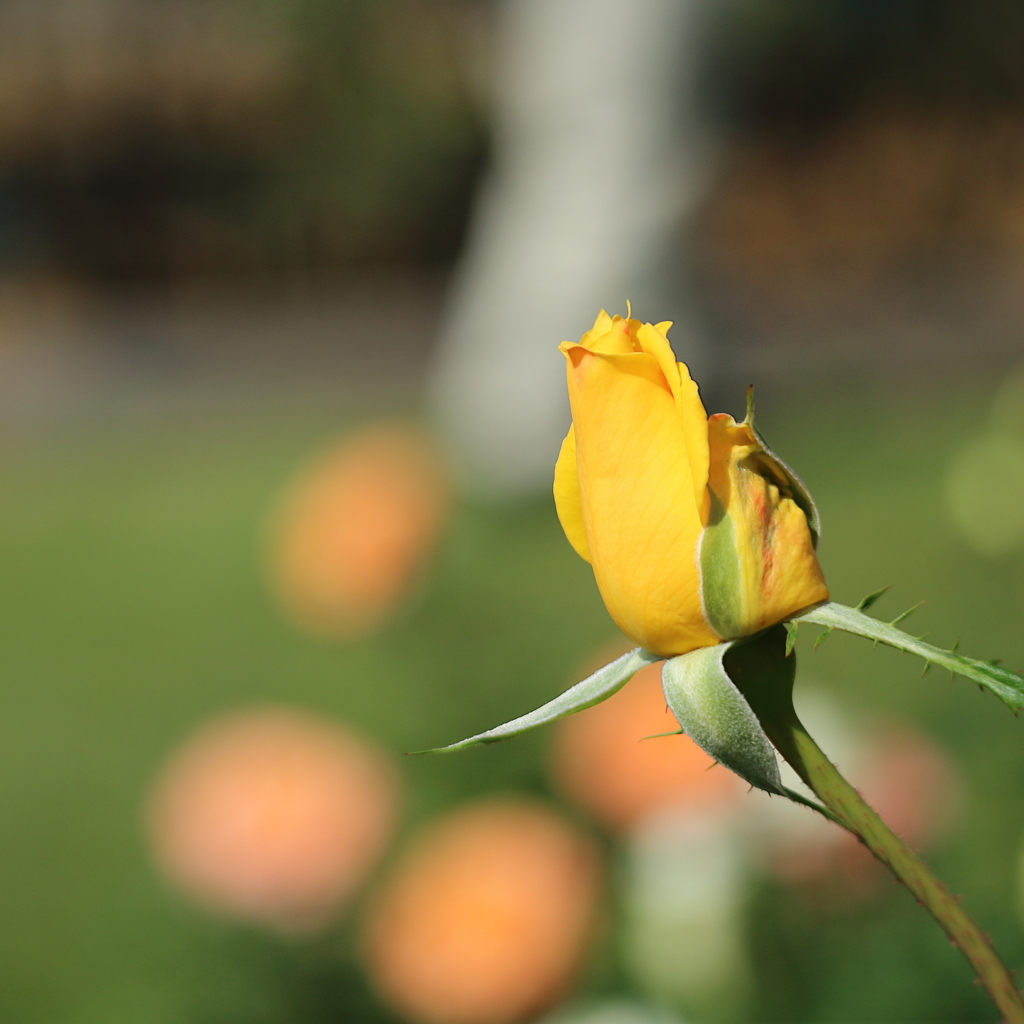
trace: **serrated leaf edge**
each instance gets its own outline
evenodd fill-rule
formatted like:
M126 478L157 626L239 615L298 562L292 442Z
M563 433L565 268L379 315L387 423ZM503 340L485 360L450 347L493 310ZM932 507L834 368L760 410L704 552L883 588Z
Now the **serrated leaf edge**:
M827 602L797 617L794 621L812 623L827 627L820 640L837 628L914 655L973 681L987 689L1014 710L1024 709L1024 677L1020 673L989 662L969 658L956 653L956 646L951 650L938 648L904 632L891 623L884 622L867 615L859 608L853 608L834 602Z

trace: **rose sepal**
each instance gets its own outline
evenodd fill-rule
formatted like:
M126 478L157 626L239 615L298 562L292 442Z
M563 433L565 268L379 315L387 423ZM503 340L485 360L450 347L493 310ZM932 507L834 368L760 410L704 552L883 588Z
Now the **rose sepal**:
M447 753L473 746L492 743L513 737L592 706L611 696L625 685L639 669L661 660L660 656L655 655L640 648L636 648L611 662L537 709L508 722L450 745L414 752L418 754Z
M669 707L684 732L714 759L755 787L777 795L786 795L781 779L776 754L751 706L730 677L725 660L733 648L745 641L734 641L700 649L666 660L662 669L662 687Z
M773 473L788 491L797 505L804 513L812 540L812 545L816 550L821 534L821 521L820 514L812 497L806 486L789 465L776 455L770 448L755 423L754 389L752 385L747 388L746 401L746 417L743 422L750 428L761 448L759 455L761 462L772 469Z

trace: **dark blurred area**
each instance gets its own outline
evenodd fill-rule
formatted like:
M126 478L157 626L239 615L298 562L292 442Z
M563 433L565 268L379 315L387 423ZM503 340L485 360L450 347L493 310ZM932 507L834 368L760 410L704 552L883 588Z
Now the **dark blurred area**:
M456 457L424 426L423 393L455 294L450 288L494 153L494 59L502 5L465 0L0 0L0 867L0 1022L14 1024L634 1024L992 1020L993 1012L933 922L848 845L721 782L694 748L636 746L662 729L665 712L639 675L618 718L578 717L579 733L549 731L444 758L402 758L525 713L621 650L587 567L564 541L547 492L487 503L462 491ZM707 411L738 411L746 384L756 383L760 426L811 487L824 516L822 561L834 598L847 604L893 583L892 615L926 597L914 620L939 643L1024 666L1024 345L1024 9L1010 1L738 0L713 8L699 67L701 113L716 141L712 170L677 239L705 337ZM800 687L823 744L974 912L1012 967L1024 966L1024 755L1019 722L994 700L853 638L835 636L818 651L802 636Z
M488 81L494 10L481 0L294 0L290 2L51 0L0 8L3 79L0 106L0 322L17 392L118 373L104 357L146 368L150 355L197 380L250 362L272 378L283 372L277 339L287 333L292 359L337 373L330 353L359 347L332 327L367 292L391 291L388 355L412 367L425 365L449 268L460 247L489 146ZM1018 297L1024 257L1024 84L1019 57L1021 12L1012 3L831 2L740 0L716 10L701 63L703 110L723 144L709 193L685 224L698 308L719 356L711 365L725 375L773 363L778 350L828 363L927 356L955 363L962 323L1001 364L1011 357L1023 314Z
M469 189L482 157L485 133L465 83L466 13L453 3L319 2L276 3L188 0L146 3L58 1L3 5L4 83L0 108L6 263L14 270L44 269L101 285L188 279L206 275L306 273L369 264L427 265L452 259L459 242Z
M467 0L421 3L392 0L295 0L286 4L216 0L47 2L4 4L0 157L3 169L4 263L10 271L56 273L99 286L239 274L313 274L370 266L422 267L451 262L462 239L473 183L486 155L487 4ZM810 199L832 221L854 207L862 237L841 238L867 274L895 256L938 270L944 259L982 254L985 246L1017 247L1013 212L1019 203L1019 129L1024 93L1020 58L1021 13L1015 4L993 0L974 5L856 0L818 4L787 0L740 0L722 8L714 46L705 59L707 109L728 127L738 167L719 184L722 212L712 203L712 226L738 203L780 217L778 190L786 190L796 220ZM757 224L731 240L734 258L757 262ZM803 246L826 245L845 223L804 228ZM772 232L780 253L794 242L795 222L786 240Z
M966 307L998 334L1000 315L1018 321L1022 160L1024 81L1021 71L1022 12L1016 5L995 0L971 6L899 0L891 5L857 0L819 4L755 1L732 6L707 72L707 103L732 129L733 145L703 219L703 239L720 303L733 298L755 319L767 315L776 323L810 317L815 324L869 311L902 299L907 311L939 301L962 316Z

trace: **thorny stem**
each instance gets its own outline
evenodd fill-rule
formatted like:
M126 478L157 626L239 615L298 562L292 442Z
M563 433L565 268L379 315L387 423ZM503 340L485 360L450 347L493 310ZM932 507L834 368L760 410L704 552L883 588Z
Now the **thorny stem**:
M782 754L840 823L859 838L882 863L915 895L966 958L1008 1024L1024 1024L1024 1003L1011 975L986 937L957 900L931 872L921 859L887 827L878 815L843 777L810 736L795 715L784 731L770 737Z
M987 938L958 902L931 872L921 859L898 838L839 772L803 727L794 709L792 697L796 658L786 652L786 631L778 625L731 649L725 660L731 677L748 701L771 742L825 806L817 808L813 802L787 790L786 795L814 808L853 833L923 905L969 962L1007 1024L1024 1024L1024 1003L1012 977Z

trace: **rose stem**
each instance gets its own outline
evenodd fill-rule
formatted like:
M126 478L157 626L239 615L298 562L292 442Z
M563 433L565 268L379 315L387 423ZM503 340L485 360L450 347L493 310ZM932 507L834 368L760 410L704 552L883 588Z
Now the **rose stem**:
M784 727L771 729L768 734L779 751L830 811L915 895L966 958L1008 1024L1024 1024L1024 1003L1011 975L986 937L960 904L914 852L887 827L878 815L843 777L811 737L794 713Z
M793 706L793 687L796 670L796 655L787 648L787 631L781 626L775 626L734 647L726 654L725 667L747 700L773 745L824 804L820 811L853 833L919 900L969 962L1008 1024L1024 1024L1024 1003L1012 977L985 936L960 905L922 861L883 822L818 747L800 721ZM799 802L807 802L794 793Z

